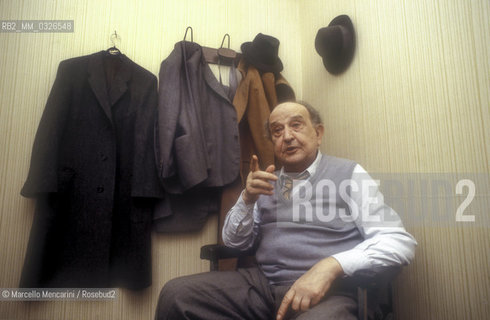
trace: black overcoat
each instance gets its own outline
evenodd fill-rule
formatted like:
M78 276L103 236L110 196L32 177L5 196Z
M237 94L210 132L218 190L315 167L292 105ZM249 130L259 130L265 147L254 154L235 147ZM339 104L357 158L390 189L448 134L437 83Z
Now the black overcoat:
M158 180L154 152L154 122L157 116L157 81L155 76L123 55L112 56L102 51L91 55L74 58L61 62L35 138L28 177L21 192L23 196L37 198L36 210L21 280L21 287L110 287L119 286L137 289L151 284L151 241L150 234L154 199L163 197L163 191Z

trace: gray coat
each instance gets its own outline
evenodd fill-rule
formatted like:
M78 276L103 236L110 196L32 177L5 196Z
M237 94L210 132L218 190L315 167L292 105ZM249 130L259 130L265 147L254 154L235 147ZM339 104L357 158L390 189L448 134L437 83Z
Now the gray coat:
M239 174L240 154L236 112L225 89L217 80L204 59L201 46L196 43L183 41L177 43L168 58L162 62L160 72L159 97L157 132L157 154L159 174L163 185L168 194L164 203L160 203L155 214L155 218L165 218L164 221L157 221L157 231L186 231L198 229L202 226L208 213L219 210L217 204L220 188L234 181Z
M37 206L21 281L22 287L105 287L120 286L132 288L143 288L151 284L151 241L150 235L154 198L161 198L164 192L158 180L154 154L154 138L153 125L157 109L157 84L156 77L123 55L112 56L103 51L91 55L70 59L61 62L35 138L28 177L21 192L25 197L37 197Z

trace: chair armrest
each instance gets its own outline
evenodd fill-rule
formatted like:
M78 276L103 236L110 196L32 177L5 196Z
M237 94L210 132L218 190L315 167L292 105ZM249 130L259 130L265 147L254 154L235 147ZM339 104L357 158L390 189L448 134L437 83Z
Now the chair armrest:
M392 297L391 282L401 271L403 267L386 267L380 272L374 275L373 274L361 272L357 273L351 277L346 281L356 284L358 289L358 319L363 320L368 320L368 304L369 306L368 297L375 291L377 291L377 295L384 292L385 303L388 307L388 310L379 311L382 313L382 319L392 312ZM383 307L380 304L379 307Z
M385 287L391 283L394 278L401 272L402 268L401 266L396 266L394 267L386 267L381 271L379 271L375 274L360 272L356 273L351 277L347 278L349 282L351 282L362 288L371 289Z
M238 258L241 257L250 256L254 255L254 249L240 250L240 249L228 247L223 245L215 244L211 244L209 245L205 245L201 247L200 258L206 260L210 260L210 268L212 272L218 270L218 261L222 259Z
M213 244L208 245L201 246L200 258L207 260L215 260L232 258L236 258L243 255L245 251L241 251L240 249L228 247L223 245Z

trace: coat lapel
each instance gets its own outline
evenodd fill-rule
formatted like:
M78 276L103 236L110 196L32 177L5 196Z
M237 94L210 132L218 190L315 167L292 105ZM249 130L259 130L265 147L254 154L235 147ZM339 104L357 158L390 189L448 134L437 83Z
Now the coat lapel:
M125 55L121 55L122 62L120 67L111 85L109 96L109 101L111 106L115 104L121 97L125 93L128 88L127 83L131 76L130 61Z
M110 121L112 122L111 107L109 103L109 99L108 95L106 82L104 68L102 59L104 52L102 51L92 56L89 62L89 76L88 81L104 112Z
M103 60L103 55L106 54L104 50L95 54L90 59L88 68L89 76L88 81L99 103L107 117L112 123L112 113L111 108L121 97L126 91L128 87L127 84L131 76L131 71L129 65L129 60L126 56L121 55L122 62L120 67L112 82L109 90L108 90L106 81L105 70Z
M204 78L209 87L221 97L225 100L229 102L231 105L231 102L228 96L223 87L217 80L215 76L207 63L203 63L204 71Z
M229 105L232 105L232 102L228 93L225 89L223 85L219 82L206 61L202 53L202 48L200 48L201 52L200 63L203 70L203 77L205 81L212 91L213 91L217 94L223 99L228 102ZM230 78L230 87L233 87L233 79ZM236 70L231 70L230 74L236 73ZM233 92L237 89L235 84L235 88L232 88ZM236 74L232 75L236 77Z

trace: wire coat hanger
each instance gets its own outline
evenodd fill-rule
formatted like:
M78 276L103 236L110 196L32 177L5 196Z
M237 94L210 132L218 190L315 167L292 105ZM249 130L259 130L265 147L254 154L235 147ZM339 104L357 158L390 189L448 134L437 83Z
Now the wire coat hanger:
M186 29L183 41L186 41L187 34L190 29L191 42L193 42L193 30L191 26L188 26Z
M113 34L111 34L110 39L112 45L113 46L108 49L107 50L108 53L112 55L117 55L121 54L120 50L116 47L115 41L118 40L120 41L120 37L115 30Z

